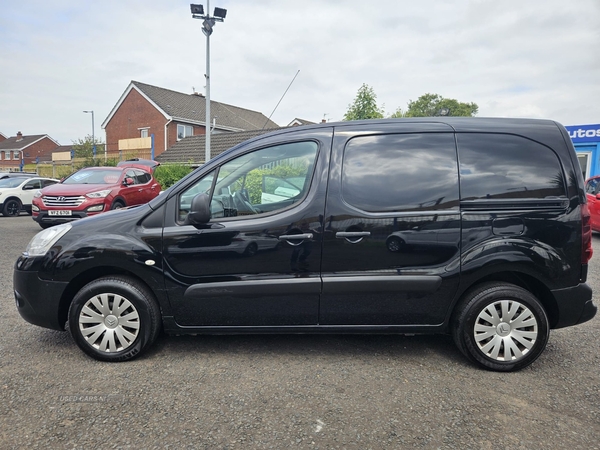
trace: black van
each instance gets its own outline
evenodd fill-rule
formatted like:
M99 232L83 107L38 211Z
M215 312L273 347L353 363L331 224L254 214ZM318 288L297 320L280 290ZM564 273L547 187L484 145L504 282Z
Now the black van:
M153 343L161 329L170 333L451 333L458 347L471 360L490 370L507 371L523 368L533 362L545 348L550 330L589 321L597 312L586 282L588 262L592 254L590 220L580 167L568 133L559 123L543 120L464 118L425 118L336 123L284 129L246 141L207 163L147 204L49 228L34 237L14 268L14 290L18 312L32 324L62 330L67 322L78 347L96 359L108 361L131 360Z

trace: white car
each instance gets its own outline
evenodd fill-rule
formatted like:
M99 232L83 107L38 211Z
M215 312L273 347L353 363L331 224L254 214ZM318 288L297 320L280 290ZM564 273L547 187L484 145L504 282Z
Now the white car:
M37 191L45 187L59 182L59 180L49 178L37 177L30 178L28 177L14 177L8 178L0 179L0 210L4 216L18 216L23 209L31 215L31 208L33 197Z

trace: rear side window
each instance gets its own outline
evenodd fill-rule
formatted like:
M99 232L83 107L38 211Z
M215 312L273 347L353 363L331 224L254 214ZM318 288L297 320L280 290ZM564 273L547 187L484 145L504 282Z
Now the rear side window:
M458 150L460 165L460 176L461 196L463 200L502 199L538 199L566 197L565 183L560 162L556 154L548 147L519 136L496 134L475 134L457 134Z
M136 177L139 184L144 184L148 183L151 179L151 175L147 172L140 170L135 170Z
M600 180L600 179L596 178L595 178L588 180L586 184L586 193L592 194L596 194L598 191L598 184Z
M351 139L346 146L343 161L342 194L344 201L351 206L367 212L387 212L420 211L458 208L458 172L454 136L450 133L434 134L406 134L361 136Z

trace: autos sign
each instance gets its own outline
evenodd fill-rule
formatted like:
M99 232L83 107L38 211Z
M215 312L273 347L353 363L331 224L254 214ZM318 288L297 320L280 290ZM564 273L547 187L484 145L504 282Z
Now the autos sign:
M583 125L567 126L565 127L569 133L571 138L574 143L595 142L600 141L600 124L594 124L590 125Z

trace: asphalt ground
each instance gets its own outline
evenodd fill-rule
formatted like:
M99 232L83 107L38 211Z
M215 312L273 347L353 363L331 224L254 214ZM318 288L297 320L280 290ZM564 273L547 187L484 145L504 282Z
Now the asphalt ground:
M576 327L552 331L546 351L533 365L517 373L500 374L479 369L463 358L448 336L207 336L161 337L153 348L138 360L113 364L93 361L77 348L69 334L35 327L22 320L15 307L12 289L13 263L39 228L28 215L15 218L0 218L0 448L136 448L200 448L243 449L251 448L380 449L416 448L435 449L600 449L600 317ZM590 265L589 283L600 294L600 235L593 238L598 253Z

